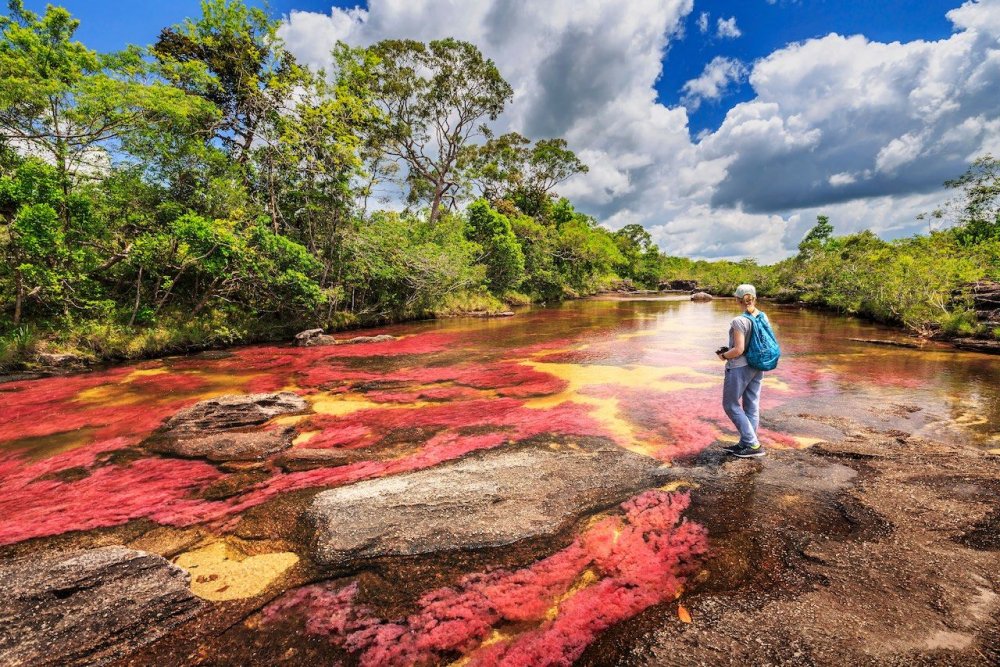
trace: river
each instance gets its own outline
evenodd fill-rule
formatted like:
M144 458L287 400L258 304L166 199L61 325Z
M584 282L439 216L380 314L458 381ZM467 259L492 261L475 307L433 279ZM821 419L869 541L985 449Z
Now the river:
M591 511L550 540L532 540L526 550L492 551L482 558L447 556L381 561L374 575L317 565L300 515L318 491L443 466L463 457L507 447L606 442L666 466L695 465L703 452L737 441L719 403L723 369L712 351L724 342L729 319L738 314L732 299L695 304L683 296L596 298L522 310L512 318L443 320L390 326L349 335L391 334L395 340L323 347L256 346L122 365L80 374L0 383L1 553L14 556L119 543L162 555L191 573L194 595L212 605L242 604L241 643L281 635L283 650L312 642L296 663L325 655L314 639L328 640L332 656L371 664L425 660L483 663L554 650L573 659L607 627L682 594L706 540L678 518L695 487L663 487L637 505ZM843 422L1000 452L1000 365L997 358L933 344L917 350L849 339L907 340L896 330L847 317L764 303L784 350L781 364L764 380L761 437L770 451L807 448L831 436ZM155 454L141 443L171 415L203 399L226 394L292 391L307 399L308 412L275 418L263 428L293 428L297 465L276 465L274 457L264 462L219 462ZM608 565L619 542L649 543L654 533L671 542L651 554L664 576L651 584L621 563ZM527 607L541 599L544 608L534 615L498 610L497 586ZM614 611L598 610L588 595L619 598L625 590L632 596ZM346 453L334 466L316 462L320 450ZM539 579L562 568L569 574L540 588ZM492 599L487 611L469 599ZM392 569L407 573L407 582L393 578ZM611 546L596 547L604 530Z

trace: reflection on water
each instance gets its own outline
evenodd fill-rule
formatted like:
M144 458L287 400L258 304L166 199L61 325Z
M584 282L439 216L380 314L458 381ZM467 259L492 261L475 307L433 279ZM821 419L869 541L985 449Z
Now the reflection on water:
M289 497L300 510L309 499L292 491L315 490L440 465L469 453L519 442L571 437L601 438L669 464L736 437L720 406L723 367L712 352L725 341L728 321L738 313L731 302L693 303L678 297L586 300L522 312L512 319L427 322L379 329L399 339L380 343L310 348L259 346L241 348L224 357L180 357L66 377L0 384L0 477L2 481L0 545L83 530L113 528L140 518L209 536L175 559L196 574L192 590L209 601L257 596L309 552L308 544L276 545L273 551L244 554L231 545L247 511ZM899 334L881 327L827 314L771 305L767 309L786 353L779 368L765 378L761 437L771 448L806 447L827 436L838 418L994 449L1000 448L1000 364L996 357L941 348L917 350L852 342L849 338L891 338ZM657 581L633 581L635 565L614 561L615 549L590 540L597 528L589 528L569 547L520 570L475 574L417 604L428 627L441 623L442 600L461 599L475 608L456 631L460 645L419 642L422 657L463 656L469 660L550 649L559 626L575 638L559 651L576 656L600 628L678 593L702 545L691 540L689 554L672 547L653 553ZM310 401L311 413L276 419L298 431L292 449L281 455L295 466L273 459L248 470L150 454L139 445L165 418L201 399L227 393L294 390ZM404 622L380 617L350 585L289 594L269 614L296 607L301 614L338 614L343 622L330 641L358 655L379 658L422 636L414 618ZM619 527L599 534L612 545L630 529L648 543L652 530L666 541L678 539L673 524L629 506L593 525ZM514 600L531 600L537 613L529 621L499 610L490 581L501 581ZM622 596L638 587L640 594L617 610L597 610L593 591ZM655 503L675 508L685 504L663 489ZM308 626L330 635L329 627L313 617ZM557 576L545 563L570 562Z

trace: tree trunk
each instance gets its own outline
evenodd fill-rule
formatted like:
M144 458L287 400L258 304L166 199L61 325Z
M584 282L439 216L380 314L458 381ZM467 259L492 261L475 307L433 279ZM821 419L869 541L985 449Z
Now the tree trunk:
M133 326L140 303L140 296L141 282L143 269L140 266L136 284L136 292L133 309L128 325L129 327Z
M23 279L21 271L18 269L15 270L16 290L16 296L15 309L13 323L16 327L20 322L24 297L24 290Z

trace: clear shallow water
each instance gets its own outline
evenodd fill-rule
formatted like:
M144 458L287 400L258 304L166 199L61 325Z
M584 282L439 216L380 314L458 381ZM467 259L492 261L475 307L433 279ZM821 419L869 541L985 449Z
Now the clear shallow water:
M528 440L600 438L669 464L692 459L715 443L736 441L719 403L723 370L712 351L725 342L728 321L738 313L731 301L696 303L675 297L585 300L493 320L451 320L385 327L373 332L399 335L396 341L335 347L251 346L227 354L169 358L73 376L0 384L0 517L0 544L45 550L50 539L85 542L91 530L113 535L140 520L164 527L169 537L147 540L139 546L167 555L194 574L192 590L214 601L248 598L317 578L313 574L292 576L309 561L309 545L286 537L245 542L246 526L264 515L275 525L291 523L314 491L447 463L466 454ZM468 606L467 620L431 659L458 655L486 663L517 651L560 651L569 657L594 638L581 628L605 627L677 594L703 545L676 523L685 501L663 489L647 508L599 518L569 546L489 581L489 586L459 577L427 604L409 602L420 618L404 622L376 610L350 582L291 591L266 618L298 614L309 619L303 631L329 635L332 643L364 662L406 661L416 653L387 654L388 647L414 649L399 637L424 638L441 622L442 607ZM781 366L764 381L762 435L773 449L807 447L830 434L839 419L987 448L1000 448L1000 358L941 347L917 350L851 342L850 338L901 338L897 332L844 317L765 305L785 350ZM311 414L277 419L270 427L295 426L295 449L341 449L354 453L349 464L288 472L272 464L219 467L206 461L163 457L148 452L139 445L167 417L201 399L222 394L294 390L310 401ZM632 570L611 558L628 543L632 554L655 537L664 543ZM534 616L496 611L512 596L534 610ZM612 609L598 601L636 589L644 593ZM335 631L317 620L344 618Z

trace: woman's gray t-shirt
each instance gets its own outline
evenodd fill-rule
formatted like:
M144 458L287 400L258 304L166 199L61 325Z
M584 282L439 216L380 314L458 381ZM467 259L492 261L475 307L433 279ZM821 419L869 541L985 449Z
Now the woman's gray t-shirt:
M727 360L726 364L726 368L736 368L749 365L746 358L746 347L749 342L749 336L752 326L751 320L741 315L732 320L730 324L729 335L729 347L731 348L735 346L734 335L734 330L737 329L743 333L744 339L744 353L737 357Z

